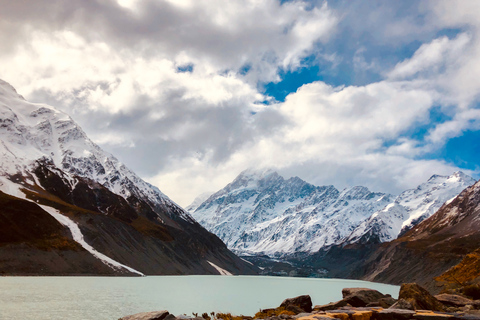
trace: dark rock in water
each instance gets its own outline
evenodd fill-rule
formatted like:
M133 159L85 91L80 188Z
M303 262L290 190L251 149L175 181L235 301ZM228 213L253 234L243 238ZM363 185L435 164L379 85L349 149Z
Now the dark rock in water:
M169 314L169 312L165 310L161 311L147 312L139 313L120 318L119 320L164 320Z
M414 310L414 309L413 305L409 302L403 299L399 299L397 302L390 307L388 308L391 309L401 309L410 310Z
M444 305L433 296L425 289L415 283L408 283L406 284L402 284L399 295L399 299L403 299L407 301L412 304L413 308L416 310L420 309L425 310L441 311L445 311Z
M280 308L284 308L291 311L298 313L304 312L311 312L312 310L312 301L310 296L308 295L301 295L303 296L294 297L296 298L285 299L280 306ZM301 309L300 312L296 312L295 310L289 310L292 309L297 309L295 308L291 308L292 306Z
M415 312L410 310L398 309L386 309L372 314L372 320L405 320L412 319Z
M471 305L475 302L472 300L459 295L451 294L438 294L440 295L435 295L435 298L445 305L447 306L458 307L462 307L467 305Z
M345 288L342 290L342 294L345 298L342 300L354 307L366 307L369 303L376 302L383 298L387 298L388 297L376 290L365 288Z

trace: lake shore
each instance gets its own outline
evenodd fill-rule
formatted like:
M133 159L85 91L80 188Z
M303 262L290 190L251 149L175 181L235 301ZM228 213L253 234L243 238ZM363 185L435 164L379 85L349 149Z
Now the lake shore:
M304 295L284 300L280 306L276 308L262 309L253 316L235 315L228 313L204 313L200 316L194 312L191 317L184 314L176 316L166 311L145 312L123 317L118 320L248 320L264 319L273 320L327 320L331 319L350 320L460 320L480 320L480 300L474 300L467 297L454 294L443 294L432 296L428 291L416 284L402 284L398 299L393 298L390 294L383 294L376 290L365 288L343 288L342 293L343 299L323 305L313 305L310 295Z

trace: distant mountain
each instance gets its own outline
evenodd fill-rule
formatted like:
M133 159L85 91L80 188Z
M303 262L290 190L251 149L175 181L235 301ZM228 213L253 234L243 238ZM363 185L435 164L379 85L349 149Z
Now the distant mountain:
M477 183L461 192L456 198L445 204L432 216L414 227L403 236L378 250L366 260L365 267L366 273L363 278L382 282L399 283L405 280L407 274L412 279L429 287L433 291L439 291L443 288L476 283L480 283L479 255L480 251L480 182Z
M301 261L295 261L311 268L325 268L327 277L353 278L395 284L400 284L406 282L418 282L433 292L439 292L446 288L453 288L463 285L480 283L480 181L464 190L456 197L448 201L435 213L393 241L382 243L355 242L332 246ZM446 180L460 178L460 174L455 174Z
M69 116L47 105L26 102L8 83L0 80L0 192L0 199L6 203L0 207L0 256L0 273L11 274L219 274L218 268L231 273L255 273L252 267L231 253L217 237L204 229L186 212L172 201L157 188L145 182L110 154L104 151L87 137L85 133Z
M311 254L335 245L342 246L353 243L368 244L385 242L395 239L399 235L430 216L446 201L450 200L465 188L474 183L474 179L460 172L447 176L434 175L425 183L396 197L390 194L370 192L367 188L358 186L339 191L332 186L315 186L295 177L286 180L275 172L270 170L259 171L250 169L243 172L231 183L211 196L200 205L195 204L190 212L203 226L220 237L232 251L245 255L267 255L273 257L288 257L297 254Z
M387 242L395 239L400 235L411 229L414 226L432 215L446 202L451 200L467 187L475 183L475 180L461 172L456 172L450 176L433 175L427 182L420 185L415 189L407 190L401 193L393 202L374 214L358 226L349 236L346 240L347 243L360 243Z
M211 196L191 213L206 228L220 237L230 249L240 254L263 254L280 257L299 252L313 253L326 246L341 242L347 236L362 222L374 213L393 201L394 196L387 194L370 192L366 187L354 187L339 191L332 186L315 186L295 177L286 180L275 172L270 170L261 171L245 170L233 182Z

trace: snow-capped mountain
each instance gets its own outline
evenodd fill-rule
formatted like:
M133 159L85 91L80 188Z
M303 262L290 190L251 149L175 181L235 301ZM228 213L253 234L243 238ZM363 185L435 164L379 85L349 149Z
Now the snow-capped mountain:
M325 246L337 243L346 237L362 222L374 213L393 201L394 196L382 193L374 193L363 187L348 188L340 192L332 186L315 186L295 177L286 180L271 170L260 171L245 170L233 182L211 196L195 210L191 214L206 228L220 237L232 251L244 254L266 254L272 256L281 256L298 252L314 252Z
M384 242L391 241L410 229L414 226L432 215L446 202L450 201L466 188L475 183L475 180L469 176L461 172L455 172L454 174L447 176L434 175L426 182L420 185L415 189L407 190L402 193L391 203L381 210L375 213L356 228L345 241L348 243L361 243Z
M295 177L286 180L271 170L258 171L249 169L243 172L231 183L210 197L200 205L194 205L191 213L201 224L221 238L231 250L240 254L265 254L270 256L283 257L298 253L313 253L330 246L351 243L375 243L393 240L400 234L433 214L445 201L450 200L476 180L458 171L450 176L433 176L425 183L414 189L405 191L398 197L388 194L371 192L365 187L358 186L339 191L332 186L315 186Z
M47 105L30 103L17 93L11 85L0 80L0 190L13 201L23 199L37 205L32 209L37 216L51 215L68 231L61 233L115 271L156 274L207 273L219 273L211 264L236 273L249 267L225 248L221 241L201 227L188 213L173 202L157 188L145 182L115 158L90 140L82 129L67 115ZM26 227L18 220L18 234L24 234L21 228ZM6 215L11 214L3 208L0 213ZM71 271L83 273L84 269ZM31 206L20 201L21 205Z

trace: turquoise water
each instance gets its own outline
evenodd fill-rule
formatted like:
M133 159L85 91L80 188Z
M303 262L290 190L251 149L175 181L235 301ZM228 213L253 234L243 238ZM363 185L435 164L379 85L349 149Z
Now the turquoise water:
M0 277L0 320L115 320L120 317L139 312L165 310L176 315L209 312L230 312L234 314L253 315L260 309L279 306L284 299L308 293L312 298L313 304L324 304L342 299L341 290L346 287L369 287L397 298L400 287L396 286L353 280L271 277L249 276L150 276L143 277Z

